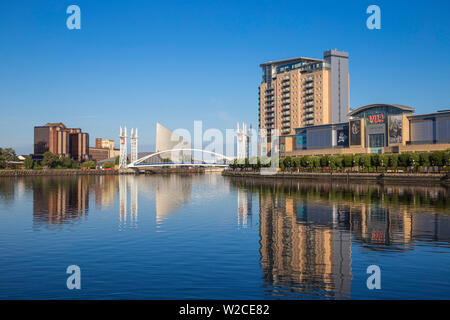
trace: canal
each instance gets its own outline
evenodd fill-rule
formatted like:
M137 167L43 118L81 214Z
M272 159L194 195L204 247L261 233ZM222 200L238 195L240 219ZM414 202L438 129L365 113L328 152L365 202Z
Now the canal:
M329 183L286 180L282 181L225 177L214 174L197 175L95 176L0 178L0 299L450 299L450 190L445 187L397 186L338 182ZM68 290L66 268L75 264L81 269L81 290ZM374 265L380 268L380 289L369 290L367 286L367 268Z

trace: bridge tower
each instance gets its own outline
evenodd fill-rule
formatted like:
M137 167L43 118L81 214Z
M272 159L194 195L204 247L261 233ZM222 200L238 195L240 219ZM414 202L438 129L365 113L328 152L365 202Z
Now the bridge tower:
M127 166L127 130L125 125L124 129L123 131L121 126L120 129L120 136L119 134L120 140L120 149L119 164L119 168L126 168Z
M133 133L133 129L131 129L131 134L130 138L131 146L131 161L132 163L138 160L138 145L137 147L138 139L138 130L137 127Z
M241 129L238 122L237 125L237 132L236 130L238 143L237 146L237 159L242 159L249 158L250 133L249 132L245 123L242 124L242 128Z

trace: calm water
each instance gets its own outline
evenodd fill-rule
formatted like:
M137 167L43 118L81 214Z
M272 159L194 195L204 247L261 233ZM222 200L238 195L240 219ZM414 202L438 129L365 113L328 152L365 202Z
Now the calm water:
M450 207L449 190L442 187L395 187L370 185L311 183L292 181L282 182L232 179L217 175L173 176L125 176L0 178L0 299L214 299L382 299L450 299ZM68 290L66 286L66 267L73 264L81 267L81 290ZM381 269L381 290L369 290L366 285L368 265L378 265Z

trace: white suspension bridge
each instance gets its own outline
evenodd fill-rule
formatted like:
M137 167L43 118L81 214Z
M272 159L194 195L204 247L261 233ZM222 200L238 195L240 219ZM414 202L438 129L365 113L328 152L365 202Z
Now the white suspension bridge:
M124 169L142 169L154 167L226 167L236 159L236 157L227 156L217 152L195 148L182 147L184 148L176 147L148 154L140 158L138 156L138 129L131 129L130 144L131 142L131 156L128 158L127 147L127 128L120 127L120 151L119 168ZM245 126L240 130L238 125L237 135L238 135L238 158L245 158L248 154L248 147L249 143L247 130ZM130 163L127 162L130 157Z

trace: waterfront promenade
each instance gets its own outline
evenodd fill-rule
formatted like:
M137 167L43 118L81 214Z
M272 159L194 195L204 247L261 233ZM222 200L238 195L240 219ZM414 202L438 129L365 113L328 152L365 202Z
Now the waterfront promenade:
M329 172L325 173L319 172L282 172L282 171L272 175L263 175L259 172L227 170L223 172L223 176L229 176L247 178L274 179L289 179L312 180L322 181L327 180L332 180L352 182L380 182L404 184L442 184L450 186L450 181L448 173L372 173L346 172Z

